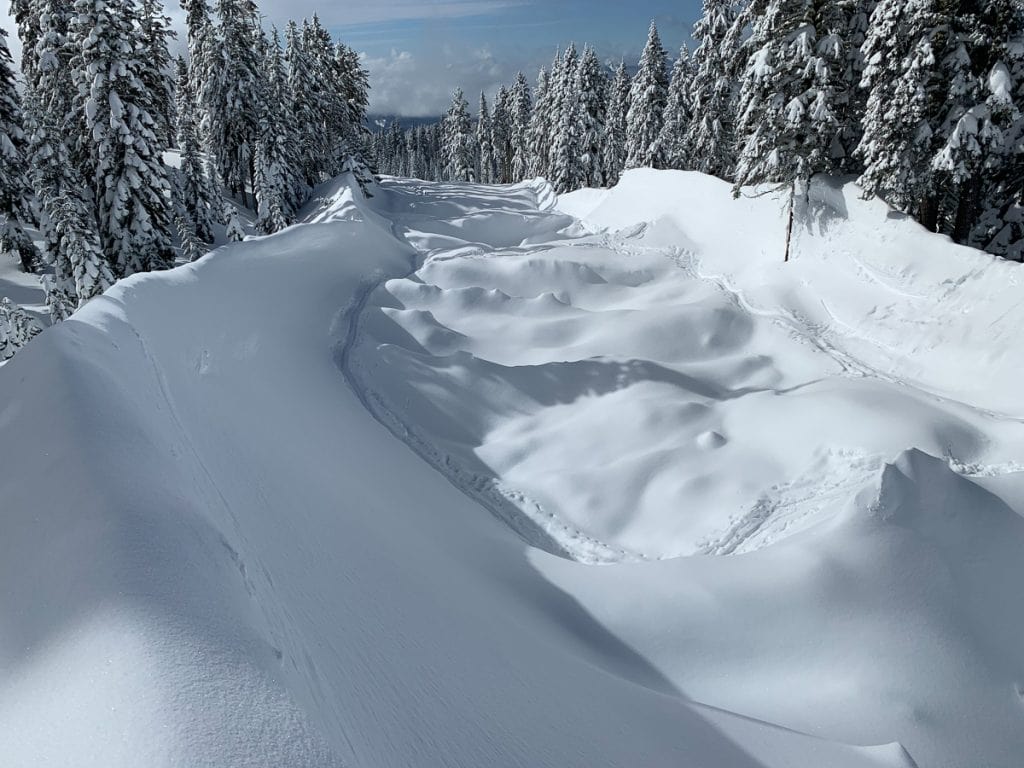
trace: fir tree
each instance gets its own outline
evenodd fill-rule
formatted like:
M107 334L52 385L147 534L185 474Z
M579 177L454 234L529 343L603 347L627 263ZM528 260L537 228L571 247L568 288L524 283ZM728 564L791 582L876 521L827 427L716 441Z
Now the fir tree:
M494 155L492 149L491 124L488 104L484 93L481 93L477 126L476 138L480 161L480 168L478 176L481 183L490 184L495 182L495 168Z
M546 69L542 68L539 72L535 93L535 106L532 114L529 132L530 175L538 177L547 177L547 150L550 128L550 116L551 98L550 77Z
M76 164L72 162L70 146L76 136L84 135L84 115L74 109L74 90L67 85L78 81L73 64L79 47L72 34L73 6L66 0L36 0L31 6L32 14L25 18L36 26L26 38L35 40L35 49L26 53L25 60L32 62L25 82L30 131L28 147L33 183L41 209L40 223L45 245L45 261L52 267L53 275L45 277L46 298L52 320L58 323L94 296L103 292L114 280L99 242L95 212L85 199L85 186Z
M38 253L31 239L25 231L25 222L32 220L31 197L26 158L26 139L23 127L23 115L15 78L12 59L7 45L6 32L0 28L0 251L17 256L26 272L35 272L38 266Z
M138 10L133 0L76 0L75 38L81 41L81 51L76 63L87 132L81 143L85 148L86 177L94 193L101 244L116 277L172 266L171 230L173 214L170 185L162 157L164 149L156 134L156 123L146 107L154 101L140 76L145 67L140 63L136 32L139 28Z
M731 179L735 163L735 145L734 130L737 84L733 69L738 56L737 45L739 37L734 31L737 19L735 0L704 0L702 16L694 27L693 36L699 45L694 54L695 70L690 87L691 107L693 116L682 144L687 150L690 157L690 166L695 170L727 179Z
M580 186L599 188L606 184L605 170L602 160L602 148L604 144L607 127L606 101L608 85L595 51L588 47L584 52L577 76L576 91L579 100L578 117L579 143L581 173Z
M663 124L669 84L666 63L666 53L661 42L656 26L652 21L647 42L639 63L639 69L633 80L627 122L626 147L626 168L646 167L663 168L666 163L658 141Z
M866 195L878 195L904 211L916 210L924 226L934 230L938 225L938 199L935 175L932 163L944 89L936 63L936 27L942 22L935 9L935 0L908 0L904 2L881 0L873 15L864 48L867 63L862 83L869 91L863 138L857 150L866 165L860 181Z
M511 93L512 117L512 130L511 134L512 152L512 182L524 181L528 177L530 170L530 142L529 138L531 113L532 108L530 86L524 74L519 72Z
M452 102L444 121L444 149L446 178L452 181L469 182L474 181L474 156L472 126L466 101L461 88L454 91Z
M42 331L38 324L19 306L14 303L4 296L0 301L0 362L8 360L18 351Z
M210 113L210 136L211 148L216 156L223 179L231 191L246 201L246 188L254 184L254 152L258 127L257 104L261 63L258 48L258 16L256 7L252 0L218 0L216 8L221 23L211 59L213 66L217 68L215 88L211 96Z
M835 94L844 88L841 79L845 61L845 53L840 34L844 26L839 6L830 0L766 0L764 9L758 17L748 44L750 55L741 86L738 127L741 142L735 181L737 195L741 186L765 182L788 183L807 182L815 173L832 171L842 150L838 143L839 123L835 110Z
M142 66L140 77L146 90L151 96L151 102L146 106L155 123L155 131L162 145L169 146L174 142L175 108L175 89L172 74L174 69L169 50L169 41L177 36L171 28L171 18L165 15L159 0L141 0L140 13L140 58Z
M212 189L199 153L199 145L195 115L190 107L193 101L188 70L183 59L178 59L178 121L178 144L180 148L181 164L178 197L185 210L195 236L206 244L214 241L213 226L218 215L214 210L214 202L220 196Z
M500 183L510 183L512 180L513 151L513 107L511 95L507 88L501 86L496 96L491 124L492 134L492 152L495 164L495 182Z
M619 66L608 87L607 98L607 124L602 147L602 164L606 184L610 186L617 184L625 166L626 157L625 153L626 149L627 117L629 109L631 82L623 61Z
M674 66L669 88L664 124L658 140L660 147L656 154L663 156L666 168L681 170L689 169L691 163L689 148L686 143L687 133L693 118L689 87L693 78L693 69L688 50L684 44Z

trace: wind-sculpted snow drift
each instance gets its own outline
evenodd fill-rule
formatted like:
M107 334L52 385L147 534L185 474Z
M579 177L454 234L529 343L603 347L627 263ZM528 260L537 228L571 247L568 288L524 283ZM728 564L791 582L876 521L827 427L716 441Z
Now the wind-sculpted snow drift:
M225 249L173 273L133 277L41 337L0 370L0 580L0 750L3 766L670 766L766 768L798 766L1017 766L1024 751L1024 618L1017 588L1024 578L1020 422L1010 390L1019 315L1009 287L1017 270L954 247L842 189L816 184L790 266L780 264L785 212L774 196L733 202L720 182L694 175L634 171L615 191L554 198L542 181L505 189L386 180L369 201L342 179L300 227ZM957 375L951 359L962 354L975 368Z

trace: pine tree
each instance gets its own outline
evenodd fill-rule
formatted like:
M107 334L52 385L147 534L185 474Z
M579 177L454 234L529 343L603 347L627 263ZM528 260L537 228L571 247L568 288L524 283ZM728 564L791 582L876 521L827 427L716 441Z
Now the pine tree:
M258 209L256 228L267 235L288 227L294 220L296 210L293 206L292 192L297 184L291 176L292 162L289 147L289 124L287 90L287 76L278 33L275 27L271 41L263 43L266 75L260 106L260 113L256 155L256 194Z
M935 0L909 0L905 2L882 0L872 16L864 51L867 61L863 82L869 93L864 125L865 134L857 150L866 167L860 181L866 195L882 195L890 204L907 211L916 209L922 223L933 231L938 225L938 193L932 162L944 88L936 64L936 27L941 21L935 10Z
M224 219L226 222L226 237L231 242L242 242L245 238L245 233L238 215L238 211L234 204L225 200L224 203Z
M495 170L494 155L492 149L491 124L488 104L484 93L481 93L476 138L480 161L480 169L478 177L481 183L490 184L495 182Z
M977 207L977 214L969 243L1006 257L1024 261L1024 154L1018 149L1024 146L1024 9L1010 0L994 0L986 3L974 38L978 44L977 71L988 76L982 78L985 101L981 110L986 119L978 125L986 136L979 146L984 149L983 175L973 189L966 189L975 196L966 203ZM966 114L958 123L970 124Z
M169 50L169 41L177 36L171 27L171 18L165 15L159 0L141 0L140 27L141 45L140 58L142 66L140 77L146 90L153 98L146 106L155 123L155 131L162 145L169 146L174 142L175 108L175 89L172 74L174 69Z
M189 72L185 61L179 58L177 95L178 99L177 117L178 133L177 139L181 155L179 198L196 237L202 242L212 243L214 239L213 226L218 215L214 210L214 202L220 196L212 189L199 153L199 143L195 116L190 106L194 101L191 91Z
M19 306L14 303L4 296L0 301L0 362L8 360L18 351L42 331L38 324Z
M347 110L347 120L344 126L344 133L341 137L340 150L345 156L358 155L361 147L368 132L365 126L369 102L369 75L362 65L358 52L341 43L335 46L335 68L338 92Z
M453 94L452 104L445 118L444 129L445 176L450 181L469 182L474 181L474 161L473 136L468 106L460 87Z
M320 182L317 156L320 131L317 130L319 101L313 63L305 46L299 29L295 22L289 22L286 32L286 56L288 76L288 88L291 95L291 108L296 129L296 150L301 170L306 184L312 186Z
M513 107L511 94L506 87L501 86L496 96L491 123L492 139L492 152L495 164L495 182L504 184L512 182L513 150Z
M530 124L532 107L530 87L524 74L519 72L511 93L512 117L512 177L509 181L518 182L527 179L530 172Z
M734 31L737 19L735 0L704 0L702 16L693 29L693 37L699 44L694 54L695 72L690 86L691 104L693 117L682 144L688 151L692 169L731 180L735 164L735 142L734 131L736 100L738 86L733 70L739 55L737 48L739 37Z
M736 195L741 186L766 182L783 183L805 183L816 173L834 171L841 151L838 141L839 125L835 110L836 93L844 88L841 81L846 55L840 34L844 27L844 20L838 5L830 0L765 0L765 7L758 17L748 44L750 55L742 80L737 123L740 145L735 184Z
M230 190L247 202L246 188L254 183L254 151L258 126L257 105L261 64L257 45L259 36L258 12L252 0L218 0L216 8L220 21L219 32L213 44L212 64L217 70L215 88L210 100L210 142L224 180Z
M610 186L617 184L625 167L626 151L627 116L629 110L631 82L623 61L619 66L608 87L607 96L607 124L602 147L602 165L606 184Z
M551 111L550 133L547 142L547 162L549 178L557 188L566 183L573 184L580 175L578 164L579 150L577 95L574 91L580 58L574 44L570 43L561 58L552 69L550 105ZM560 175L564 179L561 183L557 180Z
M693 118L693 114L689 89L694 73L688 50L684 44L674 66L669 88L664 124L658 140L660 148L657 154L663 155L666 169L687 170L691 167L691 157L686 141L688 131Z
M99 243L95 212L85 199L85 186L76 164L72 162L70 146L76 136L84 135L84 116L74 109L74 90L67 85L77 81L73 63L79 47L72 34L73 6L66 0L36 0L23 18L34 28L22 38L34 40L34 48L24 56L32 76L26 78L26 102L30 133L28 147L33 183L41 209L40 226L45 245L44 256L54 275L45 277L46 299L52 320L58 323L94 296L103 292L114 280Z
M656 26L652 21L647 42L639 63L639 69L633 80L627 122L626 149L626 168L648 167L663 168L666 163L658 141L663 124L669 84L666 65L666 52L662 45Z
M535 104L531 119L529 134L530 175L537 177L547 177L547 154L548 138L550 130L550 116L551 96L550 77L546 69L542 68L539 72L535 93Z
M25 222L32 220L31 197L26 158L26 138L23 128L24 121L19 94L17 90L12 58L7 45L7 33L0 28L0 251L18 256L25 272L36 272L40 255L25 230Z
M579 143L581 174L580 185L597 189L606 185L605 170L602 161L602 148L604 144L607 125L606 102L608 83L594 49L587 47L584 52L577 76L576 92L579 102L578 114L579 124Z
M134 0L76 0L77 18L73 32L82 45L75 69L82 84L80 94L87 132L80 145L85 147L86 177L94 193L101 244L116 277L172 266L171 230L173 217L170 184L162 156L164 149L155 133L156 123L146 107L154 101L142 80L137 35L139 20Z

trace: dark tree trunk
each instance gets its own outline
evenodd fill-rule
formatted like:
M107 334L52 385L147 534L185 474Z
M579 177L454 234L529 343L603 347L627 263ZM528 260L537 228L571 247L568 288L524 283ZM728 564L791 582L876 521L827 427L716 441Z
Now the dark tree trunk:
M932 232L938 231L939 203L937 196L930 194L921 199L919 211L919 221L925 228Z
M784 261L786 264L790 261L792 237L794 225L796 193L796 182L794 181L791 186L791 197L787 227L786 242Z
M956 213L952 238L957 244L968 244L969 238L977 217L978 203L980 184L976 177L972 177L962 185L959 191L959 198Z

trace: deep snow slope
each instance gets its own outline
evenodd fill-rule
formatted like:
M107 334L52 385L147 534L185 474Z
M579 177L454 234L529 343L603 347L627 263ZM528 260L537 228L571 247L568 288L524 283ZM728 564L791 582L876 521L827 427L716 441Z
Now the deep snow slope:
M715 768L1019 766L1024 749L1024 620L1018 586L1024 576L1020 435L995 345L973 388L947 361L999 318L954 316L918 327L889 289L920 293L920 308L939 284L956 307L973 284L1000 287L984 262L827 186L814 193L829 226L801 232L798 260L777 266L785 212L772 197L732 202L725 187L706 177L636 172L615 191L555 198L542 181L506 188L386 180L368 202L343 179L289 231L226 248L172 273L132 277L29 346L0 371L0 514L0 750L3 766L678 766ZM839 247L873 269L846 267ZM992 311L1013 311L1007 291Z
M410 273L419 259L412 243L457 244L459 233L503 247L526 238L548 238L571 220L538 210L541 185L491 191L390 183L368 204L342 180L301 227L228 248L175 272L132 277L29 346L0 371L0 583L0 750L4 767L40 766L498 766L904 766L911 764L891 730L849 746L697 703L583 602L596 596L603 611L615 605L600 571L526 548L521 538L421 459L370 415L371 393L354 387L348 372L357 329L352 323L377 281ZM657 623L639 619L643 638L651 638Z

